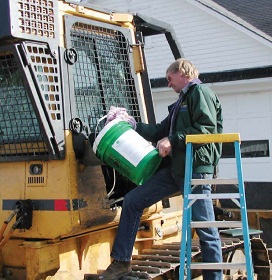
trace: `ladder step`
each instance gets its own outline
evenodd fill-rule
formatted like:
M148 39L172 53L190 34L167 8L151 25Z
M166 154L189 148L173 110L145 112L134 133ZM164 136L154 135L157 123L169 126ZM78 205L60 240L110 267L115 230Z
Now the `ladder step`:
M242 227L242 222L240 221L199 221L193 222L192 220L191 224L191 228L206 228L210 227L225 228L237 228Z
M213 184L220 185L237 185L238 183L238 179L236 178L232 178L234 179L191 179L191 185L199 185L208 184L215 185Z
M214 193L210 194L189 194L188 197L190 199L229 199L240 198L240 194L238 193Z
M246 263L200 263L194 262L193 264L192 262L190 268L193 269L246 269Z
M207 143L219 143L234 142L236 141L240 143L241 142L240 135L239 133L223 133L221 134L196 134L186 135L186 144L191 143L196 143L200 144Z

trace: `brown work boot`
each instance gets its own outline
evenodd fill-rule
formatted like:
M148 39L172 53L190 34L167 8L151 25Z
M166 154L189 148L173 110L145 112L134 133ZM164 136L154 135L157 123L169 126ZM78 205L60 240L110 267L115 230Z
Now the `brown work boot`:
M130 262L125 262L114 260L108 267L100 276L99 274L99 280L117 280L121 277L131 272L131 267Z

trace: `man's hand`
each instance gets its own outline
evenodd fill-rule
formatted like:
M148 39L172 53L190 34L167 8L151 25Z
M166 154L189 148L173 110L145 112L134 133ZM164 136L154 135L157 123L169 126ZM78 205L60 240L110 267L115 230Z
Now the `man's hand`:
M171 153L172 149L171 143L170 142L168 138L166 137L158 141L156 149L157 148L159 152L159 154L161 157L165 157Z
M125 108L119 107L111 106L109 111L107 114L107 119L105 125L106 125L111 121L117 118L121 119L121 120L125 121L131 125L134 130L136 129L137 123L133 116L128 115L127 111Z

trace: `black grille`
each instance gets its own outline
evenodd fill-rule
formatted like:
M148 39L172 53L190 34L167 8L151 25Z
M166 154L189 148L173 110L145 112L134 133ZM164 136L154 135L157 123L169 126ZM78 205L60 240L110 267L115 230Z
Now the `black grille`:
M75 23L71 29L71 42L72 48L76 49L78 56L78 61L74 65L73 74L75 93L76 107L78 116L83 120L84 124L88 124L92 133L95 129L99 118L103 117L108 111L111 105L126 108L129 114L139 120L140 116L138 102L133 78L131 74L129 56L129 46L125 37L120 31L81 23Z
M0 126L0 154L1 158L21 155L37 155L46 154L47 152L44 140L40 130L38 122L22 79L22 76L18 68L15 60L13 54L8 54L0 56L0 118L1 119Z

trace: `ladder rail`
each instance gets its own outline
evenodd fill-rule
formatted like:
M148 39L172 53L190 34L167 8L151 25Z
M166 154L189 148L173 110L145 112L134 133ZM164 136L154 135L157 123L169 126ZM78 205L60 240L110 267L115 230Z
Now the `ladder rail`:
M186 258L185 251L187 251L189 256L190 254L191 256L191 248L188 248L188 245L187 234L182 234L182 237L180 251L181 253L183 249L184 251L185 252L180 254L180 279L184 279L184 269L182 269L182 265L186 263L188 267L190 267L191 259L192 258ZM191 162L192 154L192 145L193 144L189 143L186 146L186 156L187 154L185 161L185 169L186 171L184 181L184 190L188 189L191 187L190 182L190 177L192 177L192 166ZM188 230L189 212L191 211L186 211L186 205L188 205L189 201L188 195L184 194L183 207L182 228L182 232L185 233L191 232L189 228ZM190 269L186 269L187 273L188 279L190 279ZM190 240L189 243L191 242Z
M248 238L244 238L244 244L245 256L248 256L248 261L246 262L247 272L250 277L250 274L253 280L253 266L251 254L251 246L249 238L249 233L246 205L245 193L243 177L242 165L241 160L241 156L240 145L238 142L234 142L235 154L237 171L238 179L239 185L238 183L239 189L239 193L245 198L240 200L241 207L242 221L244 236L248 237Z
M227 267L240 268L246 268L248 279L253 279L253 267L251 253L251 246L249 236L249 231L246 206L244 185L243 178L240 145L241 141L239 133L230 133L226 134L210 134L188 135L186 137L186 150L185 167L184 190L183 212L182 225L182 238L180 248L180 272L179 280L191 279L191 269L213 269L214 264L210 263L206 263L202 264L192 263L191 256L192 235L191 228L220 227L226 226L238 228L242 228L244 240L244 249L246 261L246 264L234 263L219 263L217 264L222 270ZM193 144L220 143L226 143L228 142L232 142L234 143L237 172L237 179L192 179L193 153ZM192 222L192 204L199 199L230 199L241 209L241 221L220 221ZM193 193L195 186L204 184L225 184L237 186L238 193L225 194L212 194L208 195L202 194L195 194ZM185 279L185 270L187 274Z

